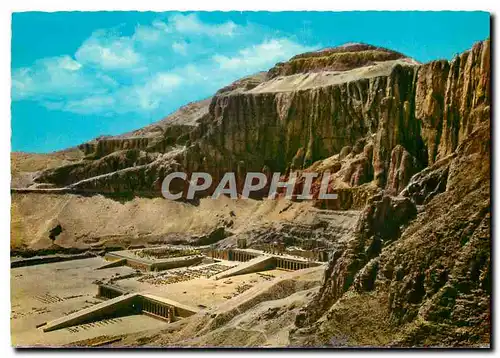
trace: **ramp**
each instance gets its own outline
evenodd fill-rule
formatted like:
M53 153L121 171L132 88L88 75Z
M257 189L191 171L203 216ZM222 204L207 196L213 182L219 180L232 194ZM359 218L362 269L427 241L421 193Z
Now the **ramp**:
M48 322L42 331L48 332L63 328L95 321L111 317L116 317L131 314L147 314L151 316L169 321L174 321L177 317L184 318L199 312L199 308L194 308L169 299L145 293L132 293L116 297L88 308L79 311L64 317Z
M97 268L96 269L96 270L100 270L110 268L116 267L123 266L127 265L127 259L125 258L121 259L119 259L103 265Z
M165 307L169 307L174 310L175 316L184 318L190 316L199 312L200 310L199 308L195 308L169 299L146 293L141 294L142 298L142 312L145 312L149 311L145 309L145 304L150 303L156 304L156 305Z
M263 255L252 259L237 266L222 272L214 277L215 281L216 280L233 276L251 273L262 271L274 268L276 265L276 258L272 256Z
M114 298L98 304L52 321L47 323L47 324L42 331L47 332L63 328L85 323L113 316L125 315L134 311L134 303L139 299L139 295L137 293L133 293Z

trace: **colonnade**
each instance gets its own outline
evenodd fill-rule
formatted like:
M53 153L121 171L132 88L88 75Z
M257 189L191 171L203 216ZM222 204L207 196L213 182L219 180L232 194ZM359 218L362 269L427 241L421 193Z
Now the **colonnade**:
M99 284L98 289L97 297L103 298L110 299L123 295L123 292L120 291L111 287L104 285L100 285Z
M276 267L279 268L292 271L295 270L299 270L310 267L308 266L310 265L306 262L301 262L289 260L278 258L276 258Z
M210 256L213 258L218 259L227 260L229 259L228 250L211 250L210 252Z
M244 262L248 261L258 256L258 255L253 254L248 252L243 251L231 250L229 254L229 260L235 261L239 261Z
M150 300L144 299L142 303L142 311L148 313L167 319L169 321L173 321L175 317L175 308L161 303L152 301Z

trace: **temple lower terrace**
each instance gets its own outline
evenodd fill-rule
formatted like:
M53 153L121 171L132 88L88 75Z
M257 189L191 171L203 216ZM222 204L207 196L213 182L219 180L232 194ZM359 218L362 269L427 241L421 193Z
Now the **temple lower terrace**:
M14 346L52 346L70 345L75 342L103 337L117 339L122 335L158 328L188 317L213 306L223 304L253 287L279 278L288 272L306 269L324 264L298 255L289 255L278 247L261 250L246 248L246 244L238 243L239 248L219 249L210 246L198 247L177 246L173 245L109 252L103 257L82 258L71 261L45 263L12 268L12 312L11 323Z

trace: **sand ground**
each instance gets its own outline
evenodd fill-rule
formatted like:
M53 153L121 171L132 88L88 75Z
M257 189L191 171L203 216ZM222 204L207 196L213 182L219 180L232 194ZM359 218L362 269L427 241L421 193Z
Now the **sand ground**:
M101 302L96 298L97 288L93 281L106 279L118 274L123 275L135 272L129 267L119 267L96 271L95 268L100 266L106 261L101 258L87 259L24 267L11 269L11 300L12 304L11 321L11 341L14 346L30 346L37 345L48 346L68 344L74 341L96 337L101 335L129 333L162 326L164 322L142 315L130 316L112 320L108 320L99 324L91 324L76 326L77 332L65 329L44 333L41 328L36 328L36 325L61 317L67 314Z

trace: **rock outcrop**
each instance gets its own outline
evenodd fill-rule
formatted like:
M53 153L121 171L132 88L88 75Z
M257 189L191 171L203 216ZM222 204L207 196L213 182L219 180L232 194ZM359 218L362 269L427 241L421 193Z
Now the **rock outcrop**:
M349 315L346 311L352 302L367 301L378 306L378 312L370 314L380 322L366 321L366 331L379 330L384 333L375 339L375 344L401 346L455 345L474 346L489 342L490 313L489 308L491 266L490 261L490 121L490 42L486 41L475 46L449 63L440 61L423 66L418 70L415 109L415 119L421 122L421 135L427 151L427 168L418 172L415 159L404 147L393 147L386 191L405 201L406 210L400 211L403 221L384 220L383 234L394 233L392 241L369 239L362 227L372 227L373 217L365 215L374 207L371 200L350 244L331 258L322 289L309 306L298 315L296 323L300 329L293 334L292 341L300 345L331 345L337 335L342 336L360 322L353 320L364 312ZM349 345L374 344L373 339L352 335ZM420 206L418 216L415 209L410 209L413 204ZM401 191L400 182L408 185Z
M415 176L410 187L418 186L419 190L416 200L405 197L390 198L380 195L373 197L358 222L357 230L345 249L335 252L331 257L321 290L311 303L297 316L296 324L299 328L290 338L296 345L330 345L337 335L343 336L360 323L355 319L364 314L372 316L373 320L365 320L365 333L379 329L385 334L373 341L369 336L351 335L349 345L436 346L469 346L489 344L491 278L490 245L491 216L490 199L490 127L488 121L477 128L463 141L454 154L424 175ZM377 313L369 312L369 307L363 307L361 312L349 315L347 310L357 306L352 302L367 302L377 306ZM412 200L421 202L422 196L426 198L423 208L418 215ZM443 189L434 178L448 177ZM427 186L428 178L442 189L436 191L435 185ZM430 189L424 196L425 188Z
M306 169L316 162L337 155L343 177L332 180L344 183L334 187L355 187L372 181L379 187L397 194L407 185L412 175L454 151L479 121L488 116L490 96L489 83L489 41L484 41L450 62L438 61L422 65L395 52L366 45L354 44L297 56L265 73L243 79L219 91L212 99L190 104L164 120L144 129L121 136L100 138L80 146L86 157L82 162L42 173L35 181L87 191L159 195L163 177L171 171L208 171L214 178L214 185L228 171L237 172L239 182L248 171L281 171Z

